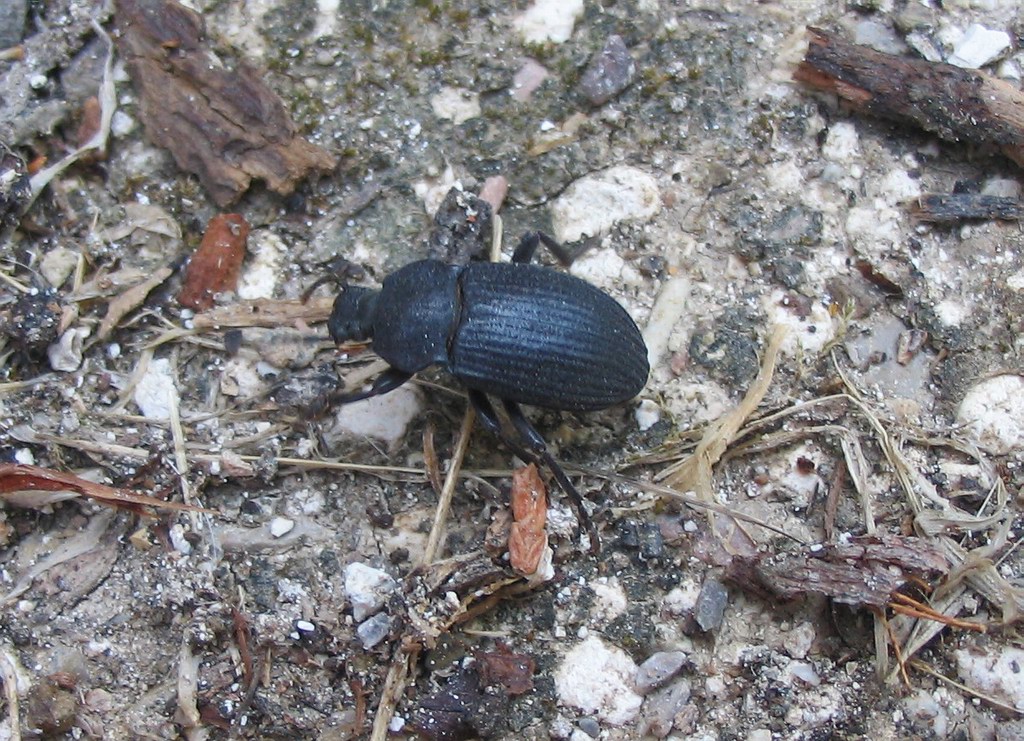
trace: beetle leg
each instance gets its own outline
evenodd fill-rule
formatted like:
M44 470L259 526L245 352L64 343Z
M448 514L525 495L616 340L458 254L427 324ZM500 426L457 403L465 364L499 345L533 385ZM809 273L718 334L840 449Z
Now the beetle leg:
M595 526L585 508L581 496L561 467L549 451L545 441L523 414L521 408L514 402L502 400L509 417L526 446L547 465L559 486L569 499L581 527L586 530L590 540L590 550L594 555L600 551L600 540Z
M404 372L392 367L390 367L376 378L369 390L350 393L332 393L328 398L328 404L345 404L385 394L399 387L411 378L414 374Z
M529 263L533 258L541 241L563 265L567 266L572 263L573 257L566 248L544 232L535 231L524 234L513 254L511 262L518 264Z
M525 448L518 442L506 434L491 402L484 393L477 390L468 390L469 399L483 426L490 432L499 438L518 457L525 462L537 464L539 459Z

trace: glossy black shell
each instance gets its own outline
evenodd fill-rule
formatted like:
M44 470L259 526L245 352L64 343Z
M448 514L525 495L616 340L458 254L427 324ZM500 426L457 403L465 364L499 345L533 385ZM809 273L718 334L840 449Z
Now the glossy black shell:
M635 397L646 383L649 371L647 351L638 329L627 313L612 297L578 278L543 267L521 264L475 263L462 267L429 260L413 263L390 275L383 283L373 324L374 351L391 365L410 374L432 365L441 365L468 387L505 400L559 410L585 411L605 408Z

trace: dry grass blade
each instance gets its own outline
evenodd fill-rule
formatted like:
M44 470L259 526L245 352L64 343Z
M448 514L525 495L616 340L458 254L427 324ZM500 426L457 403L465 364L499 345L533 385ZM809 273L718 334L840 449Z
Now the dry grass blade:
M21 741L20 720L20 696L27 694L29 689L29 679L21 665L13 646L5 645L0 649L0 679L3 685L7 706L7 715L9 723L9 741Z
M739 405L719 418L705 429L704 434L693 453L687 458L661 471L655 478L678 490L695 492L698 498L706 502L714 502L716 498L713 483L713 467L719 462L747 419L756 409L767 392L774 374L777 358L786 333L785 328L780 326L770 336L758 374ZM754 540L737 519L731 524L717 521L713 512L710 518L711 527L723 544L732 542L732 537L725 532L731 528L739 531L739 535L752 547Z
M114 79L113 63L114 49L113 43L108 35L94 19L92 26L95 32L107 44L107 52L102 79L98 96L101 106L100 127L88 141L56 163L36 173L31 179L31 195L29 205L36 199L51 180L91 151L105 151L110 132L112 118L117 106L117 100Z

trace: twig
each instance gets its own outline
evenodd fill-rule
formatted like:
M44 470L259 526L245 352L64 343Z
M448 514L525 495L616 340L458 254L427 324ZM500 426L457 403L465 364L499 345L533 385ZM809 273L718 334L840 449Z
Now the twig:
M967 694L976 697L993 706L1005 712L1020 715L1024 713L1021 709L1003 702L957 681L938 672L920 660L910 660L910 666L954 687Z
M475 419L475 412L470 406L466 411L459 433L458 443L452 457L448 473L445 479L438 502L432 527L422 557L421 565L428 565L434 561L438 554L455 488L458 481L461 468Z

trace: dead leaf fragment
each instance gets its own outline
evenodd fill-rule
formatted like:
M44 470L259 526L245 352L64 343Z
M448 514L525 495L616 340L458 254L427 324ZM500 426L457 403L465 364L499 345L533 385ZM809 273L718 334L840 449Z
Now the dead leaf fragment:
M163 283L173 273L168 266L157 270L144 280L130 287L111 301L108 306L107 312L100 325L98 336L101 341L108 338L123 317L143 304L151 291Z
M118 45L140 98L140 114L148 135L156 144L168 149L181 169L197 175L216 203L223 207L237 200L254 178L264 180L271 191L289 195L303 178L314 172L329 172L337 162L332 154L297 135L296 127L280 98L264 83L259 73L240 61L232 70L206 43L201 15L172 0L117 0L115 16L119 33Z
M236 290L249 232L249 225L240 214L220 214L210 220L202 241L186 268L184 283L178 297L179 303L184 307L202 311L212 307L217 293Z
M514 522L511 527L508 545L511 565L516 572L526 575L534 574L537 570L548 541L545 528L547 509L545 488L534 463L514 470L511 498Z

